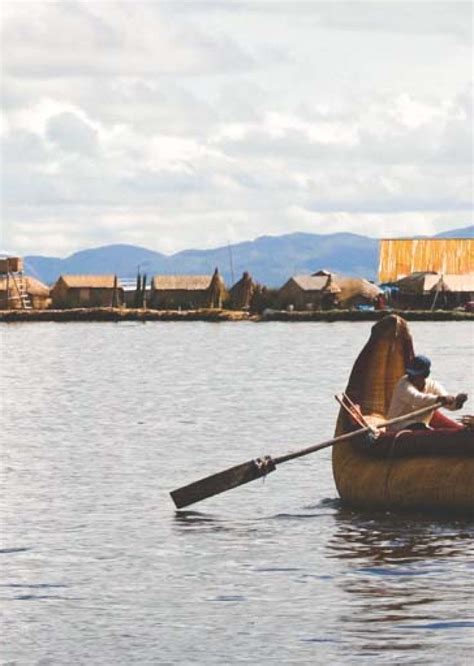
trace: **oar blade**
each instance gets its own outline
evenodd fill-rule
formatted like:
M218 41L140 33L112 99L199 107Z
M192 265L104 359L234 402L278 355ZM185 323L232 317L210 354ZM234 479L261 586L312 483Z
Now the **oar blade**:
M242 485L264 476L275 469L275 465L269 456L262 459L254 459L209 476L170 492L170 494L177 508L180 509L212 496Z

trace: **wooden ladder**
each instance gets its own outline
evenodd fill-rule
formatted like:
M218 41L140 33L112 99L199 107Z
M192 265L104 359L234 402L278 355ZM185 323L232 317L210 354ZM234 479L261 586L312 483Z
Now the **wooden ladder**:
M32 304L30 296L27 290L27 285L25 276L21 273L16 275L10 272L9 277L12 281L14 285L17 296L11 296L9 300L19 300L20 302L21 309L30 310L32 309Z

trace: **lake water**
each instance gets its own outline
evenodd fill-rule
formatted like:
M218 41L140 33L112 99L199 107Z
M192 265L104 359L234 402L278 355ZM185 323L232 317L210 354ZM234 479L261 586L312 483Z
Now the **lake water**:
M371 323L168 323L74 324L39 323L0 325L2 348L2 480L0 574L2 664L469 664L474 646L473 590L474 523L421 516L355 512L341 506L333 484L329 449L281 466L273 475L200 503L188 511L175 512L168 491L261 454L280 454L332 437L337 409L334 394L344 389L353 361L370 333ZM411 323L417 351L433 357L433 375L453 391L466 390L473 396L473 325L466 322ZM474 412L471 399L463 413Z

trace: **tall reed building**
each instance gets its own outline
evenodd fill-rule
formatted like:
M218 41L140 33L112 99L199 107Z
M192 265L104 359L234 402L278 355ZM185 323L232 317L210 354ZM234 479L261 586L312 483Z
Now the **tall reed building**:
M380 243L379 272L379 282L383 285L392 285L389 289L394 305L405 308L426 309L442 308L449 309L460 307L471 309L474 296L474 238L446 238L423 239L383 239Z
M378 275L380 283L391 283L415 273L437 273L445 275L465 275L474 273L474 239L470 238L446 239L442 238L428 239L382 239L380 243L379 266Z

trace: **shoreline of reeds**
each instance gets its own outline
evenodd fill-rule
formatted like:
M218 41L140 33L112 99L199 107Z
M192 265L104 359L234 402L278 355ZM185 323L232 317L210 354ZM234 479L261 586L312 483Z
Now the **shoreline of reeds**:
M390 314L398 314L408 321L474 321L474 313L457 310L436 310L432 311L414 310L338 310L304 311L268 310L261 314L252 314L244 311L209 309L187 310L162 310L111 308L91 308L52 310L0 310L0 322L9 323L34 322L97 322L158 321L193 321L216 322L242 321L261 322L275 321L284 322L303 322L376 321Z

